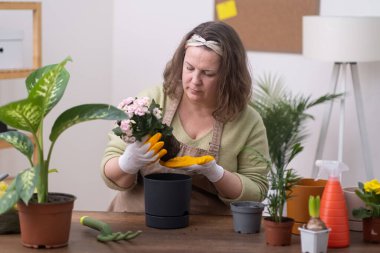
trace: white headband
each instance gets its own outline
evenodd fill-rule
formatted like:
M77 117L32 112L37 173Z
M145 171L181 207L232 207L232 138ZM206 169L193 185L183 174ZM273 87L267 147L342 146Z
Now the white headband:
M205 46L209 48L219 55L222 56L222 50L220 47L218 42L214 41L207 41L203 38L200 36L196 34L194 34L186 43L185 48L187 48L191 46L196 46L194 47L201 46Z

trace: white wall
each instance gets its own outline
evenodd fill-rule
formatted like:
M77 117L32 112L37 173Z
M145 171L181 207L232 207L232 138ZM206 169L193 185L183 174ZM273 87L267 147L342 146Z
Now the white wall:
M61 102L49 115L46 130L50 128L56 116L65 109L83 103L99 102L116 104L124 97L134 95L142 89L162 83L162 70L184 34L199 23L213 19L213 0L199 0L185 1L171 0L153 1L141 0L137 1L127 0L43 0L43 64L55 63L70 54L74 61L67 66L72 76L67 91ZM106 121L96 121L75 126L63 134L57 143L52 159L52 167L59 169L60 173L51 175L50 190L74 193L78 198L75 205L76 210L105 210L114 193L105 187L99 175L99 165L106 142L106 133L111 127L111 123ZM314 61L297 54L280 54L256 52L248 52L254 76L266 73L277 73L283 77L287 86L295 93L317 96L327 92L333 64ZM365 104L366 118L370 140L371 154L374 169L379 162L380 138L376 131L380 123L375 110L380 104L377 98L380 94L380 63L360 63L359 70ZM344 176L344 185L355 185L357 180L365 179L352 96L347 97L347 123L344 160L352 170ZM321 0L321 15L380 15L380 2L376 0ZM323 110L321 106L310 112L317 118L309 126L310 135L305 144L305 150L295 159L294 166L303 176L310 176ZM0 80L0 104L25 96L23 80ZM24 159L13 150L0 151L0 169L14 173L25 166ZM335 108L324 156L329 159L337 158L337 133L338 129L337 106ZM375 176L380 177L378 169Z

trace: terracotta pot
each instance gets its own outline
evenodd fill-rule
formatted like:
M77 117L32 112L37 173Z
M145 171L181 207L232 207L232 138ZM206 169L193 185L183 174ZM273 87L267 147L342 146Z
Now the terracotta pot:
M362 220L358 219L353 216L352 211L361 207L365 208L365 203L356 195L355 190L358 187L345 187L347 188L343 188L347 209L348 216L349 220L349 229L353 231L362 231L363 229Z
M291 230L294 223L294 220L290 218L284 217L282 222L278 223L274 222L270 217L265 217L264 220L265 234L266 242L268 245L277 246L283 246L290 245L291 243Z
M316 196L318 195L322 198L323 191L326 184L328 180L315 180L311 178L302 178L292 189L292 195L287 201L287 212L286 216L295 220L294 224L292 228L292 233L297 235L300 233L298 229L300 226L301 228L303 224L307 223L310 217L308 211L308 203L310 195Z
M76 197L72 195L60 193L49 193L48 199L48 203L39 204L34 201L30 201L28 205L25 205L21 200L18 204L22 244L26 247L37 248L54 248L66 246L68 243L71 221L73 205Z
M376 243L380 243L380 218L366 218L364 219L363 220L363 240L366 242Z

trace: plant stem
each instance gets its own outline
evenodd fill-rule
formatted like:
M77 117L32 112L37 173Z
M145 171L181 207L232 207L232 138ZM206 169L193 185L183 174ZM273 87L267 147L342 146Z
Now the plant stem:
M43 146L43 126L42 121L36 135L36 139L38 150L38 162L37 166L39 166L40 173L39 174L39 182L37 186L38 203L46 203L47 201L48 189L48 168L45 163L44 159Z

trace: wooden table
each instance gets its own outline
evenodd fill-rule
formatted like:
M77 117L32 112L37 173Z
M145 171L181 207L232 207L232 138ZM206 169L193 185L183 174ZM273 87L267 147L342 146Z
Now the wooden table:
M151 228L145 226L145 216L141 214L111 213L103 212L84 212L74 211L73 216L69 245L63 248L37 250L23 247L20 242L20 235L0 235L0 253L19 253L30 252L34 253L39 252L46 253L50 252L59 253L92 253L99 252L103 253L112 252L116 253L121 252L125 253L128 252L166 252L205 252L209 253L216 252L231 252L235 253L242 252L268 252L272 253L287 252L301 252L300 240L299 236L292 235L292 246L279 247L267 246L265 240L264 228L262 226L260 234L243 234L235 233L233 229L232 216L218 216L196 215L190 216L190 225L186 228L181 229L163 230ZM143 234L136 238L130 241L125 241L102 243L97 241L96 237L99 233L94 230L84 226L79 223L79 218L84 215L102 220L110 224L115 231L142 230ZM380 252L380 244L364 244L362 241L362 236L361 232L351 232L351 247L340 249L329 249L328 252L336 252L343 253L350 252L371 253Z

